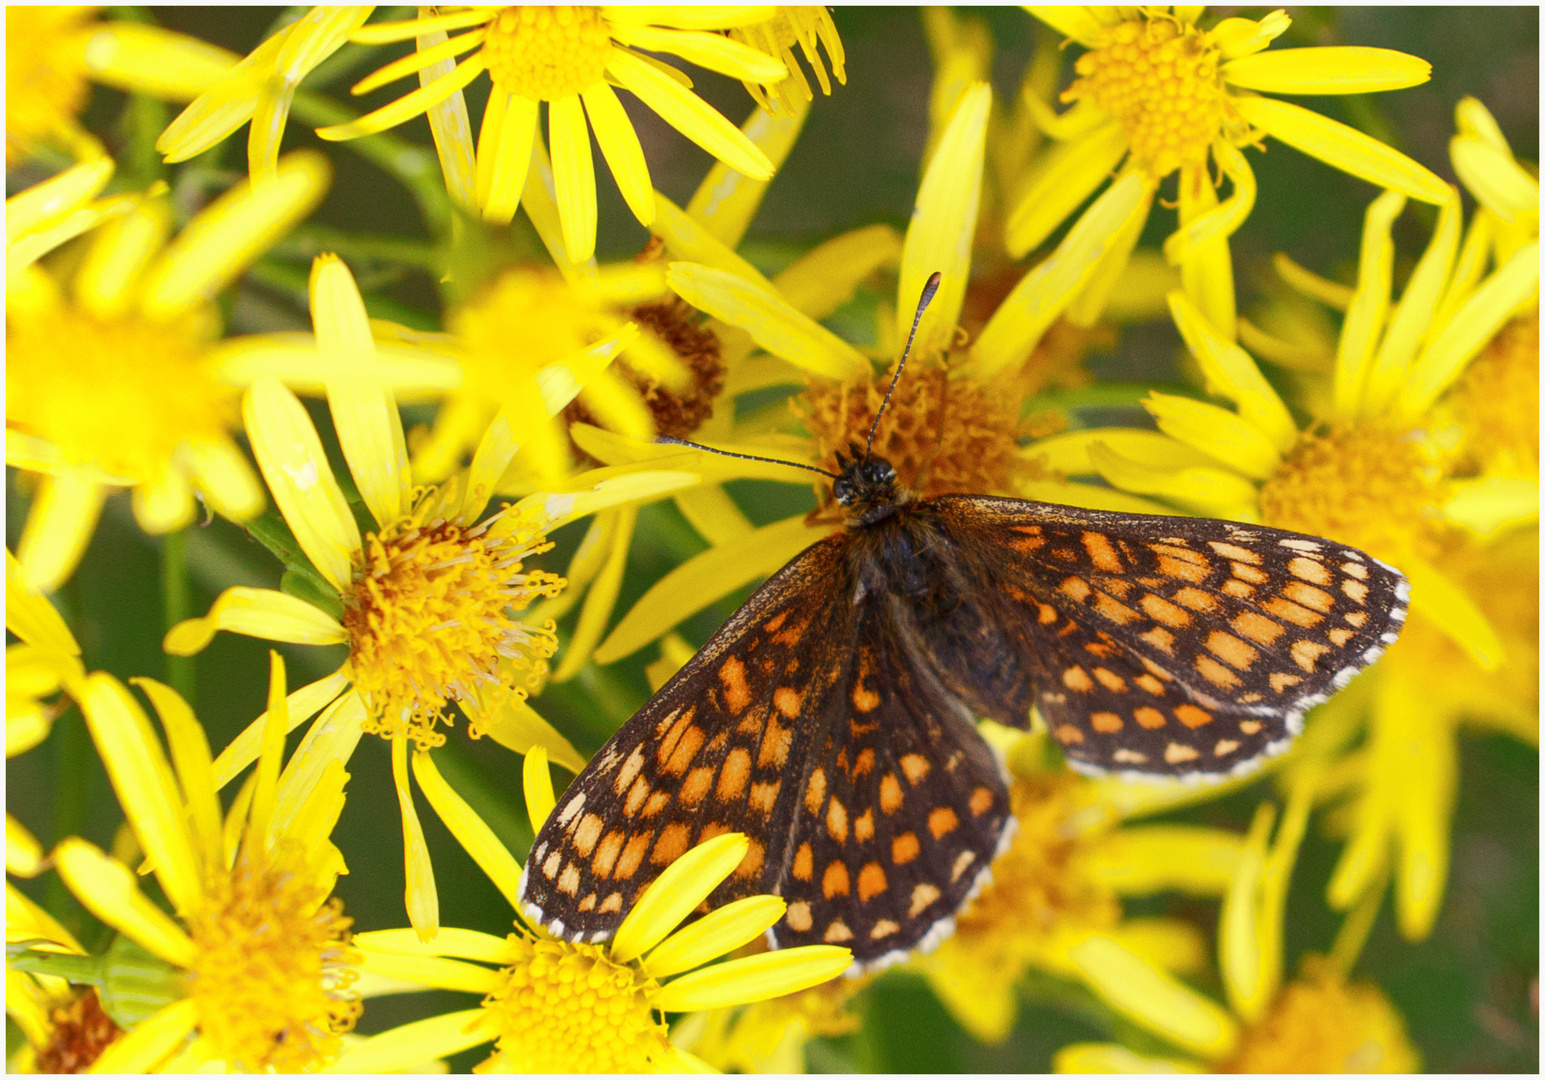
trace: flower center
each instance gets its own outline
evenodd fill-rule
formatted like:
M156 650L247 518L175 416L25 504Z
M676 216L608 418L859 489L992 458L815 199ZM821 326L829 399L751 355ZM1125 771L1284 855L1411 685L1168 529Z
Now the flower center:
M515 934L510 937L512 964L504 972L505 984L484 1001L497 1035L495 1058L479 1069L535 1073L607 1072L614 1073L658 1071L669 1049L666 1027L659 1021L650 1001L659 986L636 968L611 961L602 946L551 941L534 941Z
M1018 461L1018 397L1006 403L1002 386L991 398L983 386L965 379L950 379L943 368L910 367L903 372L874 434L873 453L891 463L902 483L928 496L946 493L988 493L1009 491ZM813 434L822 464L836 472L836 453L848 454L850 445L864 446L891 379L885 378L838 384L812 384L797 408Z
M217 1046L222 1057L242 1071L294 1072L314 1069L337 1055L341 1048L340 1033L350 1031L363 1009L351 987L359 957L349 949L350 919L342 915L342 900L326 898L326 892L305 870L304 850L296 840L284 840L258 866L244 852L230 871L214 870L206 890L206 907L188 922L198 953L187 988L197 1006L201 1032Z
M185 443L222 439L236 425L238 392L212 378L193 318L173 324L155 324L132 318L104 321L68 307L12 319L7 334L7 427L49 441L72 463L97 466L111 474L134 481L152 481L160 477Z
M1131 144L1133 158L1157 179L1184 165L1204 165L1212 140L1218 137L1226 120L1224 88L1219 73L1218 51L1195 26L1166 16L1128 21L1107 29L1102 45L1081 55L1074 66L1079 78L1061 95L1064 102L1089 98L1121 123Z
M1262 485L1260 500L1264 524L1341 540L1399 565L1403 554L1428 554L1434 542L1440 513L1441 472L1417 433L1374 426L1336 427L1324 435L1304 433L1277 472Z
M81 28L97 16L93 8L18 7L6 11L7 50L6 151L8 168L26 157L32 148L68 133L87 102L91 85L86 81Z
M54 1009L50 1018L52 1026L49 1042L38 1049L33 1072L58 1074L85 1072L111 1043L125 1033L103 1010L95 989L88 989L72 1002Z
M598 8L575 6L518 6L501 9L490 22L482 52L494 84L503 90L530 99L547 101L574 95L601 82L611 46L609 33Z
M1347 984L1322 963L1306 962L1303 976L1285 986L1267 1016L1248 1030L1234 1059L1218 1067L1224 1072L1253 1073L1349 1073L1414 1072L1420 1068L1418 1053L1409 1041L1402 1017L1378 989L1370 984Z
M1539 420L1539 319L1537 310L1527 316L1515 319L1498 333L1479 356L1471 362L1450 397L1465 426L1469 451L1483 470L1508 474L1532 474L1538 471Z
M555 595L565 583L562 578L540 571L522 572L522 558L550 549L533 524L511 524L502 514L471 528L435 515L443 502L431 495L420 498L410 516L366 537L363 564L345 601L344 624L350 635L352 679L371 712L364 729L387 738L412 737L421 749L443 744L445 735L435 730L436 721L450 722L445 710L452 699L467 703L472 716L488 714L513 694L521 697L546 674L545 659L557 651L553 624L534 629L510 617L538 597Z
M545 366L574 359L576 355L614 330L620 322L598 302L590 303L556 273L519 269L506 272L491 286L449 315L449 329L463 343L463 392L493 403L507 398L511 369L536 373Z

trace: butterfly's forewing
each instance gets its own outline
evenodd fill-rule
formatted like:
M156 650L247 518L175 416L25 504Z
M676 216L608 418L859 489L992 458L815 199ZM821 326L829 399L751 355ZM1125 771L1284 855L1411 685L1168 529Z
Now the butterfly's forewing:
M1327 540L1269 528L1204 519L1127 515L992 497L946 496L926 501L983 579L981 606L994 609L1009 635L1019 631L1026 664L1034 670L1036 703L1074 767L1087 772L1118 772L1196 777L1246 771L1259 758L1281 751L1301 728L1303 712L1338 690L1393 642L1405 618L1409 589L1399 572L1355 549Z

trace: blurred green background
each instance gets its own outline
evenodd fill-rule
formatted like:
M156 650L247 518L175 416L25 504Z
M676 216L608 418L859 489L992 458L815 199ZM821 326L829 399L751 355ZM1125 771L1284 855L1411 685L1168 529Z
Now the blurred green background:
M1414 945L1399 938L1386 902L1356 972L1382 986L1401 1011L1430 1071L1538 1071L1539 782L1537 750L1497 737L1465 739L1447 901L1432 938ZM742 251L765 268L843 229L883 220L904 229L916 188L932 68L916 9L843 7L834 14L847 54L847 84L816 103L802 136L771 189ZM1538 160L1538 8L1288 8L1295 22L1277 46L1351 44L1397 48L1431 60L1434 79L1422 87L1347 101L1315 98L1310 106L1381 136L1451 181L1447 150L1457 100L1472 93L1491 108L1520 160ZM1027 985L1020 1020L1005 1045L982 1047L954 1026L919 977L897 973L876 982L854 1004L866 1023L853 1037L811 1045L813 1070L1045 1071L1055 1050L1072 1040L1109 1038L1115 1029L1087 995L1050 979ZM123 496L112 499L81 569L56 598L94 670L167 679L161 543L137 530ZM1233 243L1243 310L1280 249L1316 272L1343 276L1355 265L1362 215L1375 189L1276 143L1250 156L1261 187L1256 209ZM309 328L303 288L309 257L337 233L427 241L416 207L400 186L343 144L325 144L338 174L322 209L234 290L229 333ZM106 845L121 818L77 711L69 711L43 746L7 764L8 808L45 843L76 832ZM401 845L386 744L367 737L352 761L348 803L335 837L352 871L337 887L358 930L404 925ZM196 661L196 709L218 749L263 709L268 644L223 633ZM546 690L533 704L589 753L647 696L646 650L627 661ZM531 842L519 791L520 759L489 741L469 742L458 729L436 761L517 853ZM218 520L185 536L196 614L229 584L277 586L279 568L242 530ZM440 882L443 923L504 933L511 920L507 905L420 803ZM1311 832L1295 872L1286 928L1290 973L1300 952L1327 949L1339 923L1321 898L1340 846ZM618 615L663 573L703 545L669 504L646 508L640 518ZM657 188L683 205L708 167L709 157L645 109L631 108ZM150 19L245 53L272 31L281 9L151 8ZM176 111L97 88L86 120L116 154L160 130ZM1091 359L1090 369L1170 378L1179 342L1167 322L1125 333L1111 355ZM1000 98L1016 87L1040 26L1018 9L977 9L997 44L994 78ZM606 177L600 181L600 258L630 258L647 239ZM770 522L813 504L813 492L747 481L732 489L753 522ZM430 274L411 270L378 275L381 292L434 326L440 300ZM358 1030L369 1032L439 1010L467 1007L465 996L371 1001ZM21 885L95 947L107 940L51 875ZM1259 784L1175 818L1241 830L1269 786ZM380 64L380 54L349 47L330 63L335 82L305 85L347 101L346 86ZM713 74L694 73L697 92L735 120L750 111L743 89ZM1397 225L1397 281L1425 242L1430 208L1415 207ZM292 688L336 668L340 654L286 647ZM200 169L245 171L245 130L195 163ZM28 499L8 469L7 540L14 550ZM687 639L698 645L734 608L726 601L683 626ZM570 526L541 565L561 570L579 534ZM1189 901L1183 911L1213 933L1217 907ZM292 120L285 146L319 145L305 125ZM429 146L428 125L419 118L395 134ZM1174 218L1154 213L1145 245L1160 241ZM364 100L361 112L401 93L395 85ZM475 124L485 80L468 92ZM8 176L11 193L38 177ZM146 9L112 9L117 17L145 17Z

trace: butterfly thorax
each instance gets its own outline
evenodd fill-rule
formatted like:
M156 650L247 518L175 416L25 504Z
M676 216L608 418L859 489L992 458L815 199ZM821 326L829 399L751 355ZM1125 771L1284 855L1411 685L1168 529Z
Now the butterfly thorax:
M851 528L870 526L884 519L915 499L915 494L899 484L895 468L885 459L869 455L859 455L857 448L853 447L854 457L848 460L840 452L837 457L840 472L832 487L834 499L849 511L847 525Z

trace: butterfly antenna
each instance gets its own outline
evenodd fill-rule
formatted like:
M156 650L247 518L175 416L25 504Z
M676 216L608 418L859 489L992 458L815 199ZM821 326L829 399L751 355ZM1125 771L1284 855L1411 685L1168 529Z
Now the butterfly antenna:
M938 289L941 281L941 273L936 271L929 277L922 290L906 344L890 384L870 430L864 452L864 459L869 461L871 447L880 420L890 400L906 362L922 316Z
M832 480L840 479L839 475L817 467L791 461L724 450L669 436L656 436L655 443L679 445L723 456L752 461L784 465L818 473Z

